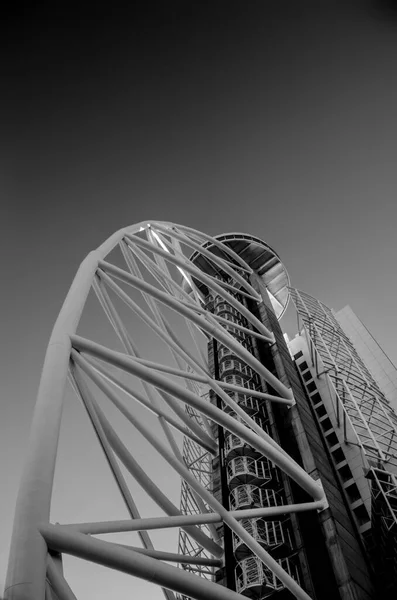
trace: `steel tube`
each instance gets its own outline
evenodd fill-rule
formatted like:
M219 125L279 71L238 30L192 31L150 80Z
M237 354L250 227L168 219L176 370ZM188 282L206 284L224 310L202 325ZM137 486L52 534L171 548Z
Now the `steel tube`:
M50 555L48 555L47 560L47 575L53 589L58 599L59 600L78 600L63 576L59 571Z
M121 390L136 400L155 414L163 416L170 424L197 443L212 454L216 452L217 446L213 438L210 438L193 420L189 418L185 411L178 405L176 401L170 403L170 406L186 425L186 429L172 417L168 415L160 409L150 404L140 393L135 391L125 384L120 382L111 374L104 370L102 366L86 357L83 359L88 363L99 373L106 379L110 381ZM169 401L169 397L160 392L166 403Z
M251 286L249 282L233 269L231 264L225 261L199 244L190 239L185 235L177 231L176 228L168 229L159 223L155 223L151 228L162 232L180 241L191 248L200 252L204 256L208 258L219 267L225 271L229 275L235 278L238 283L243 287L255 298L259 301L262 301L256 290Z
M221 286L225 288L234 290L241 294L246 296L257 302L261 302L262 298L258 294L250 285L247 281L242 278L239 274L230 267L226 268L222 266L225 272L227 271L246 291L244 291L240 288L237 288L229 284L222 280L217 280L214 276L210 275L206 276L213 280L220 281ZM189 260L183 253L174 247L168 240L152 227L151 231L156 234L163 244L173 249L175 256L183 261ZM174 244L177 239L173 232L172 236ZM200 253L202 253L199 244L195 245L200 249ZM216 265L216 259L214 262ZM134 236L130 236L130 238Z
M54 549L114 569L127 573L198 600L246 600L245 597L217 584L191 574L181 569L165 564L158 560L108 542L105 542L77 532L66 531L62 528L55 526L47 525L41 527L41 532L49 546Z
M217 567L222 567L223 561L219 559L210 559L198 556L184 555L176 553L167 552L154 550L150 550L138 547L121 544L117 544L117 545L130 550L167 562L181 563Z
M210 507L219 513L224 521L247 545L277 576L289 590L302 600L310 600L309 596L300 587L297 583L280 565L277 561L273 559L249 533L246 529L239 524L230 514L192 474L187 467L182 464L152 433L142 422L135 420L132 423L139 432L146 438L159 453L175 470L202 498ZM113 392L105 382L100 380L96 374L89 373L98 387L117 405L117 399ZM217 409L222 414L222 410Z
M265 335L270 336L272 335L270 331L244 306L230 294L214 279L204 274L204 272L194 266L186 259L185 261L165 251L158 247L155 247L141 238L126 235L129 244L134 243L148 249L152 252L161 256L175 265L186 271L191 275L201 281L211 289L218 294L227 302L241 313L256 328ZM240 292L236 288L236 293Z
M127 356L108 349L93 342L77 336L72 336L73 346L79 350L85 351L143 379L195 408L217 423L241 438L268 458L283 470L315 499L320 501L324 496L323 491L313 479L294 461L281 449L270 443L213 405L204 401L196 395L160 374L132 360Z
M178 229L184 231L197 238L201 241L204 240L211 243L216 246L224 252L232 257L248 274L252 274L253 272L250 266L236 253L232 249L215 238L204 233L198 231L190 227L178 224ZM170 226L174 225L171 223L167 223Z
M166 413L161 409L154 406L140 393L123 383L118 381L116 377L107 371L97 362L89 358L84 358L93 368L105 378L126 394L138 402L154 414L158 416L162 416L172 426L183 434L191 439L210 453L215 453L217 446L211 437L209 440L205 437L205 433L200 429L200 437L196 436L188 427L190 428L189 417L186 418L186 414L181 408L181 411L186 419L186 428L171 416Z
M5 588L7 600L43 600L45 593L45 576L47 565L47 549L37 529L38 524L49 520L50 505L65 386L71 346L69 333L75 332L101 253L93 252L84 260L77 273L52 332L44 363L32 424L26 464L20 485L16 505L8 570Z
M94 535L99 534L115 533L132 531L160 529L181 527L187 525L200 525L212 523L221 523L222 519L221 514L215 512L205 514L183 515L175 517L172 516L137 519L133 521L129 520L112 521L108 522L76 523L72 524L58 525L62 527L75 529L81 532ZM323 501L315 501L315 502L277 506L268 507L253 509L246 509L231 511L228 513L238 521L244 519L279 516L279 515L302 512L313 510L319 510L323 508Z
M247 350L230 335L229 335L223 327L217 327L195 313L194 310L185 306L175 299L151 285L108 263L101 261L99 266L108 273L140 290L150 294L164 304L178 313L188 318L204 330L212 337L216 338L219 342L231 349L241 359L261 376L278 392L285 398L292 398L292 391L283 384L263 365Z
M99 407L95 404L95 409L102 427L109 442L113 449L130 473L147 493L165 513L171 516L181 515L180 511L158 487L140 466L119 438L114 430L103 414ZM223 549L196 527L186 527L186 532L202 546L214 555L220 557L223 553Z

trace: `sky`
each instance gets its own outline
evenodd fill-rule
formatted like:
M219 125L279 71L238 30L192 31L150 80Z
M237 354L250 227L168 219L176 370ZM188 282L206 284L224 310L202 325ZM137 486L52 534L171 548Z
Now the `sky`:
M396 364L396 305L397 143L397 19L394 2L322 2L321 10L316 2L170 2L135 4L128 14L97 12L52 14L45 8L31 8L28 13L10 12L1 24L1 111L0 178L2 191L0 235L3 287L1 301L0 473L3 481L0 505L0 594L4 582L15 499L27 445L27 438L47 342L65 295L83 258L117 229L148 219L175 221L212 234L239 231L259 236L278 252L290 275L292 285L311 294L336 310L349 304ZM54 501L58 516L78 521L126 516L104 468L95 466L96 447L83 413L71 395L65 409ZM76 561L68 566L72 587L80 600L94 596L99 600L113 594L115 584L120 595L139 590L154 599L162 597L158 589L87 564L83 568ZM154 464L143 444L132 442L141 459ZM177 486L165 481L178 503ZM293 317L288 316L286 327L293 334ZM170 542L160 536L159 544Z

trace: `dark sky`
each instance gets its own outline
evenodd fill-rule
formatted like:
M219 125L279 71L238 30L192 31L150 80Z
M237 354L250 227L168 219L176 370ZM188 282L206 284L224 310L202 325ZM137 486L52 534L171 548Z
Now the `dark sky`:
M136 4L130 13L74 13L67 4L63 13L53 14L45 7L3 17L1 41L1 227L3 294L1 301L1 403L3 430L0 455L9 491L1 500L7 536L43 357L50 331L73 277L84 256L120 227L148 219L176 221L213 234L239 230L261 237L281 255L294 284L338 310L349 303L396 363L396 317L397 131L397 22L393 2L320 2L267 2L169 2ZM8 538L0 551L0 581L6 560ZM14 455L9 465L3 461L12 446Z

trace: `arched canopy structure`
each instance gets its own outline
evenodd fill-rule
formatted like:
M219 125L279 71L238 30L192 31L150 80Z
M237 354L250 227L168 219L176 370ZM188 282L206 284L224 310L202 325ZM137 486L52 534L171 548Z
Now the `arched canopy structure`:
M245 387L217 381L209 372L205 350L207 340L213 337L248 365L274 392L269 394L252 390L252 396L290 405L294 402L291 391L228 332L223 322L206 309L202 291L209 289L243 314L253 334L267 343L274 343L273 335L236 297L236 290L258 304L263 300L250 283L250 275L253 269L262 276L282 313L288 300L284 288L288 278L279 258L267 245L253 237L234 234L213 238L185 226L150 221L121 229L88 255L79 268L54 327L48 346L33 420L28 454L17 501L6 588L7 600L43 600L55 593L60 600L76 598L53 557L53 553L64 553L142 578L161 586L168 600L175 598L174 592L199 599L228 600L244 597L207 579L193 575L168 563L185 564L194 561L191 557L155 550L149 531L153 529L181 527L207 554L196 557L196 563L210 570L222 566L224 548L219 542L214 524L223 521L298 599L310 599L296 581L240 524L240 519L317 509L324 505L324 493L318 485L226 392L244 393ZM104 455L130 517L119 521L50 524L50 507L65 387L70 385L81 401L98 439L98 460ZM245 441L280 468L312 497L313 502L230 512L203 486L182 458L177 437L182 433L211 455L217 454L217 441L212 434L214 422ZM188 485L201 508L200 515L184 515L140 465L138 460L119 437L98 401L99 396L111 404ZM93 291L104 315L114 330L116 343L104 344L80 334L79 323ZM163 513L163 517L141 519L130 488L120 468L120 462ZM126 310L168 351L169 360L160 361L137 339ZM123 546L93 537L98 534L138 530L143 548ZM137 403L157 416L167 442L162 442L136 414ZM203 388L212 391L239 416L237 420L207 401L201 392ZM188 407L201 417L199 421L190 416ZM227 281L216 277L219 271L228 275Z

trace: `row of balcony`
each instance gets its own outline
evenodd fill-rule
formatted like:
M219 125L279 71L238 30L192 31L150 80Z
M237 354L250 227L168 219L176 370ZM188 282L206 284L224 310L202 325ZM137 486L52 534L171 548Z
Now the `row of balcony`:
M239 341L249 339L250 337L248 334L234 326L227 324L222 324L223 327L232 335L239 338Z
M231 490L229 497L230 506L230 510L239 510L251 508L261 508L283 505L283 500L279 493L269 488L261 488L255 485L248 484L238 486Z
M215 310L215 314L219 315L224 312L226 314L230 314L240 319L244 319L239 311L233 307L228 303L224 301L217 304L216 303Z
M218 294L216 294L213 299L214 303L214 306L217 307L222 303L224 303L230 306L229 303L227 303L223 297ZM235 294L230 290L228 290L228 293L237 298L238 292L237 288ZM222 279L220 276L219 279ZM225 281L225 279L222 280Z
M291 554L292 548L290 534L288 529L282 521L278 520L265 520L262 518L244 519L239 522L256 542L260 544L265 549L272 552L273 557L279 557L283 554L287 553ZM252 552L245 543L235 534L233 534L233 547L236 560L240 561L252 556Z
M243 376L249 379L255 378L259 378L256 372L248 366L244 364L237 360L229 359L228 360L222 361L219 366L219 373L221 377L227 372L231 371L235 371L237 375Z
M256 389L261 388L256 380L257 375L254 379L248 381L244 380L240 375L232 374L231 375L227 375L224 377L224 381L231 384L249 389L258 390Z
M284 588L282 583L269 568L262 563L260 559L255 556L251 556L239 562L236 568L236 582L237 592L253 599L263 599ZM299 577L297 567L292 558L282 558L277 561L284 570L299 583Z
M263 456L260 461L248 456L238 456L230 461L227 466L227 478L230 489L232 489L240 485L249 484L261 486L266 484L276 479L276 474L273 463Z
M239 437L233 434L228 434L225 440L225 445L224 447L226 459L228 460L232 459L237 456L248 456L257 459L261 458L263 456L261 452L252 447L245 442Z
M230 510L239 510L277 506L284 504L283 497L275 490L280 488L278 472L273 463L230 431L225 438L226 473L229 490ZM233 551L237 562L236 573L236 582L237 592L253 600L262 600L285 588L271 570L262 563L239 537L233 533ZM249 395L249 390L261 390L259 377L256 372L238 359L234 352L225 346L221 345L218 352L219 366L219 376L227 383L246 388L247 394L227 391L228 395L253 418L262 429L270 434L266 420L259 417L263 410L264 402ZM288 520L266 518L242 519L240 523L252 538L274 557L278 562L293 578L299 582L298 570L294 558L288 558L293 551ZM229 323L222 323L223 327L244 346L252 351L251 336L234 325L241 325L248 328L247 322L238 311L219 296L214 297L214 313L226 319ZM245 422L228 406L224 406L224 410L239 421Z
M250 415L261 412L263 404L258 398L236 392L225 390L228 396L233 400ZM234 412L232 408L225 404L224 411L228 413Z

